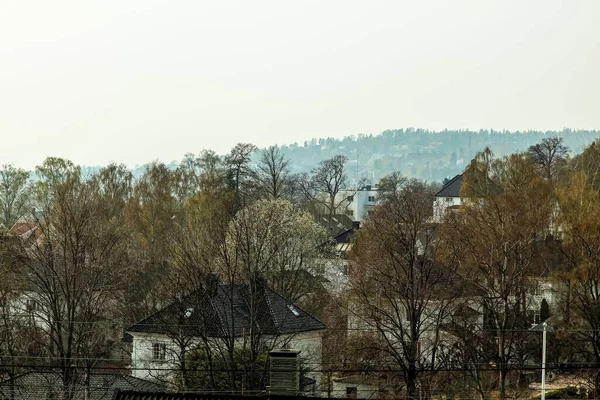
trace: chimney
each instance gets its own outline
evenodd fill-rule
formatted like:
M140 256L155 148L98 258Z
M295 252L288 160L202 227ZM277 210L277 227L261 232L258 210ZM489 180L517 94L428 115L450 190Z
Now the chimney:
M299 392L300 384L300 376L298 355L300 350L282 349L270 351L270 390L271 394L288 395L295 395Z
M210 297L214 297L218 294L219 278L215 273L208 273L205 279L205 288L206 292Z
M254 275L252 285L255 293L257 294L264 295L267 287L266 280L262 274L258 272L257 271Z

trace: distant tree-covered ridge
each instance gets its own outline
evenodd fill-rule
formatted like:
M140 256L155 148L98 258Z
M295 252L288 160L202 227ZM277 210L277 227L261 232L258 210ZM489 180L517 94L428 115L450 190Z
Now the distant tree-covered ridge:
M600 136L600 130L580 130L564 129L560 131L511 131L481 130L477 131L463 130L453 130L433 131L422 129L408 128L402 129L387 130L378 135L360 134L342 139L322 138L281 146L282 153L290 160L295 173L309 170L318 162L338 154L348 157L348 174L352 181L363 178L373 183L395 171L401 171L405 176L423 179L430 181L441 181L446 178L462 172L467 163L480 151L487 146L499 157L526 150L531 146L548 137L562 137L566 146L570 148L572 154L581 152L583 148Z
M360 134L346 137L342 139L330 138L314 138L309 141L279 146L280 151L289 161L291 172L296 173L309 172L321 161L340 155L348 157L347 170L350 183L356 183L362 179L375 184L383 177L400 170L404 176L439 182L462 172L467 163L480 151L487 146L499 157L527 150L530 146L540 142L545 138L554 137L563 137L563 144L569 148L572 154L579 153L588 145L600 136L600 130L580 130L564 129L560 131L538 131L454 130L432 131L424 129L408 128L387 130L378 135L368 134ZM147 165L133 167L133 177L141 177ZM82 171L83 175L92 174L100 168L83 166ZM256 164L261 159L260 151L255 151L251 161ZM173 161L166 165L170 169L175 170L180 163ZM189 149L189 153L198 153L201 149Z

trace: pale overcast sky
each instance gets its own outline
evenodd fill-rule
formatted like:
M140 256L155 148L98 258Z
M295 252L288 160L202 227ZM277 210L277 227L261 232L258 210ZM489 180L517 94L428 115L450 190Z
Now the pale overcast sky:
M134 165L158 159L168 162L207 147L223 154L237 142L246 141L262 146L330 136L338 137L359 133L379 133L387 128L418 127L436 129L470 128L523 129L600 128L600 0L396 1L221 1L43 1L4 1L0 10L0 164L10 162L29 169L50 155L68 158L79 164L103 165L113 161Z

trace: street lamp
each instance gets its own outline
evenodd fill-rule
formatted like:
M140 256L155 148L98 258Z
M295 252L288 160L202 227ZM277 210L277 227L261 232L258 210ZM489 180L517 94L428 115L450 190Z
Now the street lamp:
M542 358L541 367L542 371L541 384L541 400L545 400L545 394L546 388L545 390L546 370L546 352L547 332L555 332L550 326L548 326L546 320L542 323L536 325L529 330L534 331L542 331Z

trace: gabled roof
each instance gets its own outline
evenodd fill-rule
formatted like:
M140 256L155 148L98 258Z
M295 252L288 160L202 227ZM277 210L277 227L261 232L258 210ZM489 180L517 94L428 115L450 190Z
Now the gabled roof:
M460 190L462 185L463 179L463 174L459 174L461 175L457 175L445 184L442 189L435 194L435 197L460 197Z
M360 228L360 222L356 221L354 221L352 227L340 233L333 238L336 244L349 243L351 242L352 237L356 231Z
M51 393L59 394L63 387L60 373L54 372L29 372L15 377L14 381L8 380L0 382L0 398L13 398L16 400L36 400L49 398ZM126 390L162 392L166 390L164 386L156 383L126 375L118 374L92 374L90 377L90 388L88 400L110 400L117 390ZM84 386L81 378L73 388L75 395L75 399L84 399Z
M172 334L181 332L188 336L209 337L240 337L250 329L252 323L264 334L274 335L296 333L325 329L325 325L312 315L270 289L264 288L260 295L255 295L255 321L251 322L251 297L248 285L231 285L219 284L212 296L205 290L198 291L175 302L133 325L128 328L127 332L139 332L165 334Z
M340 233L333 238L336 246L336 250L343 253L347 252L351 249L352 243L352 239L354 235L360 227L360 223L356 220L353 224L352 228L346 230Z

